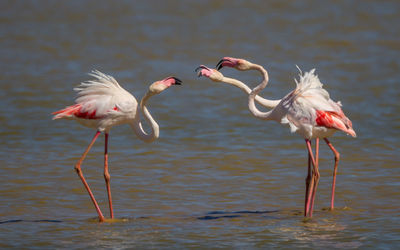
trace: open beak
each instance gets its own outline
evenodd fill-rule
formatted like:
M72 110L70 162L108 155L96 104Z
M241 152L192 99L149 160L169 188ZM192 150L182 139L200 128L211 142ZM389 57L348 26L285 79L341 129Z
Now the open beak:
M198 77L199 77L203 76L202 71L203 69L207 70L211 70L210 69L203 65L201 65L195 69L195 73L196 72Z
M225 66L226 66L225 63L227 63L231 65L234 63L230 60L225 58L221 59L217 64L216 67L218 71Z

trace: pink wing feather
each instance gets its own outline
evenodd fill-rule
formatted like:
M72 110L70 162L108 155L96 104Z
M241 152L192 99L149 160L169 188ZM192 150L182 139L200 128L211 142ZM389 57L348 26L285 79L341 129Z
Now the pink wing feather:
M318 126L323 126L327 128L334 128L342 131L349 134L354 137L356 137L355 131L353 130L351 121L345 116L344 116L343 112L339 113L331 111L316 110L316 122Z
M69 118L92 119L101 119L111 112L120 111L119 106L121 105L135 103L134 97L129 93L123 89L113 77L102 73L98 71L92 71L91 76L95 77L95 79L90 81L82 82L80 86L74 89L77 93L76 104L67 107L51 114L55 115L53 119Z
M76 105L69 106L64 109L54 112L51 114L55 115L53 119L70 118L74 116L78 118L85 119L99 119L103 117L104 116L96 116L96 110L83 112L82 109L82 104L74 104ZM118 107L115 107L111 110L118 111Z
M329 94L324 88L317 75L314 74L314 69L309 72L305 72L303 75L300 70L300 80L296 81L297 85L296 89L283 99L283 102L287 109L287 115L286 117L293 131L295 131L300 127L305 124L313 126L321 126L323 127L337 129L349 134L355 138L356 134L352 127L352 123L343 113L340 102L335 102L330 99ZM311 127L308 127L310 136L312 132Z

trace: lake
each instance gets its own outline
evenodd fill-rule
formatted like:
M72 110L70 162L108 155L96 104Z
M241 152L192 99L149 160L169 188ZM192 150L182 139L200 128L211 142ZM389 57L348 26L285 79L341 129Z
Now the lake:
M396 1L176 1L74 1L1 1L0 6L0 102L1 106L0 149L0 248L28 248L45 249L66 248L165 249L188 248L266 249L272 248L339 249L397 249L400 245L400 132L400 38L400 3ZM320 149L320 178L313 219L305 219L302 215L307 167L306 147L303 138L280 124L256 119L249 113L246 95L234 87L197 77L194 71L201 63L213 68L223 56L242 58L264 66L269 72L270 84L260 93L264 98L279 99L295 87L294 78L298 78L297 66L306 71L316 67L316 72L333 100L342 102L345 114L351 119L358 137L354 139L339 131L330 140L341 154L338 172L334 212L329 210L331 179L334 161L332 153L322 140ZM87 75L93 68L113 76L139 100L152 82L174 75L183 80L183 85L171 88L149 101L148 108L160 126L160 139L150 144L140 141L127 124L111 129L109 143L109 162L114 209L117 220L98 224L95 209L73 167L96 132L73 121L59 120L53 122L51 113L73 103L75 95L73 88L91 77ZM104 214L108 216L107 198L103 175L104 136L101 135L81 167ZM222 74L241 80L253 88L262 80L257 72L241 72L225 67Z

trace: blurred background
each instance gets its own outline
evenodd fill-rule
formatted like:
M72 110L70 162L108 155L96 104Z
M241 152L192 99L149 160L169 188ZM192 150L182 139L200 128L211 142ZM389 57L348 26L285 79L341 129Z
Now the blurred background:
M0 247L75 248L97 247L110 248L222 247L227 248L303 247L308 248L394 248L399 245L400 179L399 158L400 98L399 77L400 61L400 3L395 1L184 1L0 1L0 165ZM320 161L321 178L317 196L314 219L305 221L302 216L307 162L304 139L278 123L257 120L248 112L246 95L234 87L197 77L194 70L200 63L212 67L224 56L243 58L264 66L270 73L270 85L261 93L264 98L279 99L295 87L294 78L298 77L297 65L304 71L314 68L333 100L342 102L344 112L352 121L358 137L354 139L338 131L330 140L341 154L338 172L335 212L326 211L329 206L333 155L325 144L321 142ZM109 154L112 191L115 213L122 222L98 224L93 206L73 167L96 132L71 121L52 121L51 113L73 103L75 95L72 89L81 82L91 78L86 74L94 69L110 74L139 100L151 83L170 75L178 76L184 83L151 99L147 107L160 126L160 138L150 145L140 141L127 125L112 128L110 135ZM104 137L101 136L82 165L83 171L104 213L108 215L107 199L103 176L103 157ZM262 80L257 72L240 72L224 67L222 74L242 80L252 88Z

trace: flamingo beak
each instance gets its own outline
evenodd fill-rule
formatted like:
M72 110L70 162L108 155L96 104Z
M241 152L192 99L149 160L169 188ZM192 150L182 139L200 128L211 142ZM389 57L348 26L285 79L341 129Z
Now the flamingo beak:
M181 85L182 83L183 82L179 79L175 77L171 76L169 77L168 77L161 81L162 82L168 87L172 86L173 85Z
M235 66L235 62L227 58L225 58L221 59L217 64L216 67L218 71L224 67L225 66L233 67Z
M182 85L182 81L179 79L175 77L171 77L175 80L175 85Z
M195 69L195 73L196 73L198 77L201 77L202 75L201 71L202 67L203 66L200 66Z
M205 67L207 66L201 65L195 69L195 71L198 77L200 77L204 75L202 71L203 70L209 70L209 68Z

